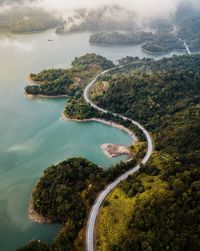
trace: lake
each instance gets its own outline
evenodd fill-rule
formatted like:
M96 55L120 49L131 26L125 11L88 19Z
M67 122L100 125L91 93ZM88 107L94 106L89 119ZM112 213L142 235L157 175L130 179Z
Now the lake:
M28 219L28 208L31 192L34 185L45 169L50 165L63 160L68 157L77 156L82 156L101 166L107 168L112 165L125 158L110 159L105 156L100 148L101 144L108 143L131 144L131 138L125 133L115 128L98 123L93 122L89 123L81 123L65 121L61 118L60 114L66 103L66 99L39 99L29 100L23 96L23 89L28 83L25 77L31 72L37 72L47 68L70 67L70 64L74 57L83 55L89 52L95 52L115 61L120 58L127 56L135 56L144 57L148 55L141 51L140 46L93 46L89 45L88 41L90 34L84 33L65 35L57 35L51 30L43 33L20 35L0 35L0 140L0 243L0 251L12 251L17 247L25 245L28 241L38 239L49 242L59 229L59 225L43 225L32 222ZM174 53L172 53L166 56L170 56ZM48 41L51 38L52 42Z

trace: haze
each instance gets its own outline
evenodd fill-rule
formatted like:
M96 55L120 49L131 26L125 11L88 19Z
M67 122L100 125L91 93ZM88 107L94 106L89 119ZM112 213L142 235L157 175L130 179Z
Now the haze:
M120 6L125 9L127 9L136 13L137 17L142 18L167 17L171 16L175 12L177 7L179 3L184 2L189 2L193 4L196 8L200 8L200 1L198 0L139 0L82 0L52 0L0 0L0 5L5 7L0 9L1 11L5 10L11 5L15 5L22 4L34 7L41 7L49 11L57 11L65 16L69 12L73 10L82 8L90 10L92 9L96 9L101 6L108 5L116 5Z
M179 3L185 1L183 0L129 0L76 0L72 1L70 0L39 0L37 4L46 8L53 9L55 9L64 12L68 10L70 10L80 8L88 8L86 9L98 8L99 6L108 5L113 5L113 4L121 6L129 10L133 10L139 17L167 17L174 13ZM199 0L188 0L197 4L198 3L199 5Z

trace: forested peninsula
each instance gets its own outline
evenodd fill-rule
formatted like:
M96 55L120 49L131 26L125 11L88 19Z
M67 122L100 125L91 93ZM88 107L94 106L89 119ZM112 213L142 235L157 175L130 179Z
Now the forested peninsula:
M128 57L119 61L123 67L100 77L92 89L90 95L93 101L101 107L136 120L145 126L152 134L155 144L155 151L149 162L136 173L123 182L108 196L101 209L97 226L97 250L101 251L106 250L155 250L188 250L195 251L200 249L199 233L200 196L199 192L200 184L200 147L199 140L200 130L199 126L200 122L200 55L193 55L189 56L176 56L158 61ZM56 165L49 167L34 188L32 196L34 209L39 213L53 222L61 222L62 226L60 231L51 244L47 245L39 241L32 242L23 248L19 248L18 251L35 250L55 251L74 250L84 250L84 233L87 214L97 195L105 186L121 174L135 165L141 159L145 152L145 144L141 132L132 127L129 121L123 122L117 117L113 117L111 113L102 114L85 104L82 95L83 89L88 79L83 78L76 92L67 102L64 112L65 116L76 119L88 119L95 117L118 122L135 131L140 141L133 148L135 156L132 161L118 164L105 171L85 159L79 158L68 159ZM85 58L75 59L75 66L77 70L88 69L96 69L96 63L81 65ZM98 68L95 72L95 75L103 69ZM44 83L46 79L36 80ZM92 54L93 58L100 57ZM90 75L89 80L95 77ZM105 69L110 67L106 64Z
M110 68L115 65L110 61L101 56L94 54L88 54L79 58L75 58L70 69L52 69L44 70L37 74L31 73L28 79L32 85L25 86L25 95L29 97L54 97L63 96L72 97L82 90L88 81L100 72L105 69Z

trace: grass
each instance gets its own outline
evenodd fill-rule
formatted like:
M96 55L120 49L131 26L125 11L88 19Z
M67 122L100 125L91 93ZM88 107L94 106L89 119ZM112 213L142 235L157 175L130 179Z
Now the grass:
M132 198L128 198L120 188L118 187L108 196L107 200L109 204L106 206L102 206L98 220L98 225L97 230L98 228L97 236L98 234L97 241L97 251L108 251L110 247L114 244L117 244L122 234L126 229L129 221L129 217L131 214L132 209L136 201Z
M92 100L94 100L98 97L103 95L108 89L109 87L109 83L107 81L103 81L99 82L99 81L94 85L92 86L90 95Z
M97 224L97 251L107 251L111 249L111 247L118 244L122 236L126 236L127 231L128 229L128 225L131 219L132 212L137 202L139 204L141 200L145 200L150 198L156 193L161 193L159 194L165 193L167 183L163 181L157 176L149 176L145 174L141 174L139 177L142 182L145 191L143 193L139 193L133 197L128 197L123 191L120 187L118 187L112 191L108 197L107 196L106 202L101 208Z

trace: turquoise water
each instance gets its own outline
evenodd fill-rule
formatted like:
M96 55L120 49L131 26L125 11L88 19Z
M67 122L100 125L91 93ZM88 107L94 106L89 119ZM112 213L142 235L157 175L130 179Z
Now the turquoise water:
M60 114L66 102L65 99L50 100L48 99L39 99L29 100L23 96L23 87L27 85L26 76L31 72L36 72L45 68L58 67L69 67L71 61L75 56L79 56L89 52L94 52L105 56L115 61L123 56L130 55L143 57L147 55L141 51L139 46L111 47L106 47L90 46L88 43L89 34L85 33L57 36L52 30L44 33L25 35L17 35L8 37L4 35L0 36L0 148L0 251L10 251L26 243L31 240L38 239L49 241L53 238L59 227L58 225L43 225L31 222L28 218L28 206L32 188L45 169L51 164L61 161L67 157L80 156L87 158L97 164L106 167L119 161L125 158L108 159L100 149L100 145L104 143L108 143L131 144L131 139L127 134L117 129L98 123L93 122L89 123L80 123L65 121L61 118ZM53 42L48 42L48 39L53 39Z

